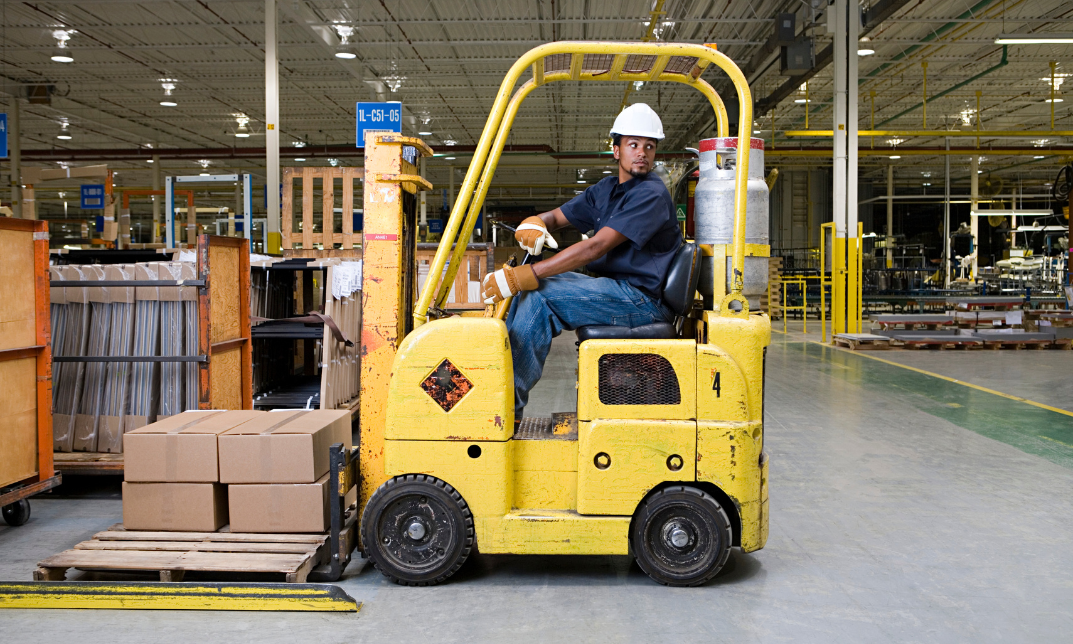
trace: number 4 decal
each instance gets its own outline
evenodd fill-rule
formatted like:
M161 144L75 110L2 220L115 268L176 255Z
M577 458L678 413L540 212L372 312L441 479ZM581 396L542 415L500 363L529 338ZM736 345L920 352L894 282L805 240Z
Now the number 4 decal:
M720 372L716 372L714 378L712 389L716 392L716 396L719 397L721 396Z

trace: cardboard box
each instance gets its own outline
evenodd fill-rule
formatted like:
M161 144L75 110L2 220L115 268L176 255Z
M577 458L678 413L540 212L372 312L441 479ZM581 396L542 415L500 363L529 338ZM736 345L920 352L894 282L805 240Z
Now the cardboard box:
M125 458L124 470L125 480L131 482L170 482L213 483L219 481L217 437L221 434L243 424L269 414L265 412L246 410L231 411L188 411L123 434Z
M171 531L213 532L228 524L226 486L216 483L134 483L124 482L122 490L123 502L123 525L128 530L148 530Z
M324 533L330 528L329 483L330 474L326 474L315 483L297 484L238 484L228 486L228 501L231 532L239 533ZM348 494L346 500L347 507L356 501L357 485Z
M350 448L352 443L351 426L351 413L347 410L329 410L268 412L263 416L219 435L220 482L230 484L261 483L315 483L329 471L329 449L332 444L341 443Z

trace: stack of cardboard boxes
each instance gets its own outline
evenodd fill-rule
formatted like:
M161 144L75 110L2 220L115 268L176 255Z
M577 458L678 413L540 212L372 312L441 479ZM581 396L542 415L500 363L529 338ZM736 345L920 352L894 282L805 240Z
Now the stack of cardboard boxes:
M189 411L124 434L125 480L123 487L124 526L128 530L215 531L230 523L231 532L278 533L327 531L329 522L329 480L330 445L340 443L351 448L351 414L347 410L287 411L270 412L246 411Z

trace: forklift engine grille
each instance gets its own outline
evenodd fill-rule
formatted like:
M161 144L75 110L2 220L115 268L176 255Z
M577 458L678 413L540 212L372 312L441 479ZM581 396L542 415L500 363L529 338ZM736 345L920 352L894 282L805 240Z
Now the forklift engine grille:
M677 405L681 403L681 398L677 376L670 362L663 356L652 354L604 354L598 360L599 398L601 403L607 405Z

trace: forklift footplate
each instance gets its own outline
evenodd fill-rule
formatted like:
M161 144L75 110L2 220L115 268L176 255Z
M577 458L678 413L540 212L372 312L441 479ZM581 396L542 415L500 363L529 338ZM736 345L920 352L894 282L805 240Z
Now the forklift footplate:
M551 418L526 418L522 420L514 435L514 440L558 440L577 441L578 435L577 414L573 412L554 413Z

